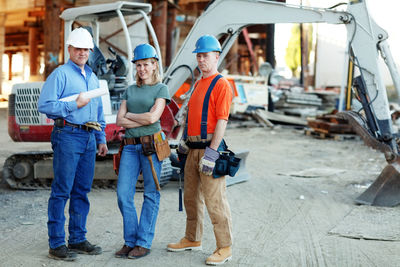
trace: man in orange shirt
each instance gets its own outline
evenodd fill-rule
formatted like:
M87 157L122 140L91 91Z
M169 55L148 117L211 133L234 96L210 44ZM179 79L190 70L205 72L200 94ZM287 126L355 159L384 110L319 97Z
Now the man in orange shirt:
M202 73L202 78L196 83L194 91L188 104L187 127L178 149L179 152L187 155L184 173L184 203L187 216L185 236L177 243L168 244L167 249L171 251L202 250L201 242L203 230L204 208L204 202L214 228L217 248L211 256L207 258L206 264L213 265L223 264L232 258L232 226L230 209L226 195L226 185L225 176L218 178L212 176L215 163L219 156L218 149L223 141L233 95L229 82L219 74L217 69L221 48L220 44L214 36L204 35L197 40L195 50L198 66Z

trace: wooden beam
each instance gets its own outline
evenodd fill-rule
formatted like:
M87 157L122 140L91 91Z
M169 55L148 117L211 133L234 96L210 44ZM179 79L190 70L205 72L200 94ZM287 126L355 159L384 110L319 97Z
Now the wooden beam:
M59 55L60 53L60 39L61 22L59 16L61 12L61 0L45 0L45 7L46 9L44 25L48 25L44 27L44 38L45 60L45 79L60 63Z
M11 81L12 79L12 55L13 55L12 53L8 53L9 60L9 64L7 65L9 65L8 76L8 80Z
M43 9L39 10L37 10L29 11L28 14L29 17L45 17L45 10Z
M34 27L30 27L32 28L29 28L29 54L30 70L30 74L31 76L38 75L38 60L39 56L38 43L38 28Z
M2 70L3 62L2 60L5 48L5 23L7 15L4 13L0 13L0 71L0 94L2 94L2 88L3 74Z
M154 10L158 10L152 13L152 24L155 30L156 35L158 40L161 52L162 60L165 63L166 55L167 31L167 24L168 2L165 0L152 0L151 2ZM164 66L159 66L162 67Z
M242 33L245 39L247 46L248 49L252 60L253 66L252 76L253 74L254 76L257 72L258 74L258 66L255 54L253 50L253 46L251 41L248 35L248 33L247 28L243 28Z
M167 26L166 47L166 61L164 61L165 66L169 66L174 56L172 53L173 35L176 28L177 27L176 18L178 11L176 7L172 5L169 5L168 10Z

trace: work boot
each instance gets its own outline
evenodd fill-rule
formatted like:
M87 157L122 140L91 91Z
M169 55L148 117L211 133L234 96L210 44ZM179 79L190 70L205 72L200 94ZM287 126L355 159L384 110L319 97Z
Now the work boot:
M53 259L60 260L68 261L72 261L76 260L77 256L78 255L74 252L68 249L66 245L62 245L58 247L53 249L51 248L50 247L48 257Z
M206 259L206 264L209 265L221 265L228 261L232 259L232 253L230 245L229 247L221 248L217 248L211 256Z
M167 250L170 251L176 252L188 250L202 250L201 241L191 241L184 237L177 243L171 243L167 245Z
M68 247L71 250L76 252L80 254L97 255L101 254L102 252L102 248L98 246L92 245L89 241L86 240L82 242L75 244L69 244Z
M120 258L125 258L129 255L128 254L133 248L126 245L124 245L120 250L115 253L115 257Z
M129 252L128 257L130 259L135 259L143 257L149 254L150 253L150 249L145 248L140 246L135 246L134 249L133 249Z

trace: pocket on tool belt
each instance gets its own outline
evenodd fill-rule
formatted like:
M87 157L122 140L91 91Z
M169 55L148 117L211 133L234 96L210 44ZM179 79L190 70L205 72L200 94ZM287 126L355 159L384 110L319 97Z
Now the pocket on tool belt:
M144 155L147 156L154 154L156 152L154 144L154 139L153 135L146 135L148 136L144 136L140 137L140 139L142 146L142 150Z
M170 156L171 152L168 140L165 135L162 131L158 132L159 133L154 134L154 144L156 153L159 161L161 161Z
M212 174L214 178L218 178L223 176L228 175L232 177L236 174L239 168L240 161L241 159L235 156L235 153L228 149L226 144L224 140L223 140L218 150L220 154L219 158L216 160L214 169Z

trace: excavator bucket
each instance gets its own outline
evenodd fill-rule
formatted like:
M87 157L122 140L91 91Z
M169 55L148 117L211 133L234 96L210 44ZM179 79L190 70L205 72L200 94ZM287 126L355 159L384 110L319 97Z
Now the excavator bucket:
M371 186L358 197L355 201L359 204L379 206L392 207L400 204L400 163L396 162L386 166L378 177Z
M400 161L388 145L378 141L377 139L373 137L369 131L364 118L354 111L347 111L335 114L342 119L346 119L353 129L363 140L366 145L383 153L388 163L389 163L383 170L376 180L372 183L373 184L354 201L359 204L379 206L392 207L400 204Z

